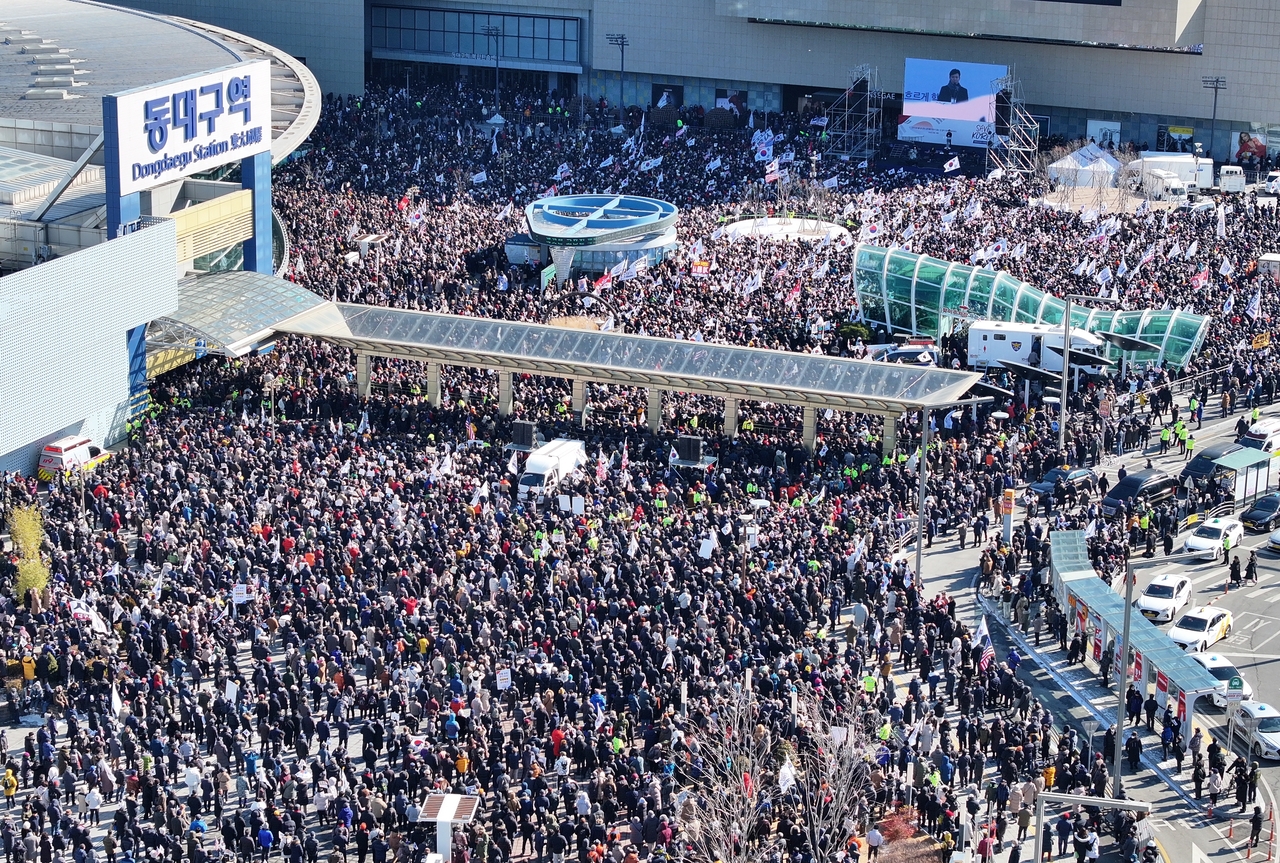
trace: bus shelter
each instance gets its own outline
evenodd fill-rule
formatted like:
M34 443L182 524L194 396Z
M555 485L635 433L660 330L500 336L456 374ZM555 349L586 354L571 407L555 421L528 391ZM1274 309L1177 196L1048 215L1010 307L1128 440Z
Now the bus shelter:
M1054 590L1060 605L1067 613L1070 627L1087 639L1087 656L1096 663L1101 661L1104 649L1112 651L1112 668L1119 668L1125 613L1124 598L1116 592L1123 589L1123 579L1110 586L1096 575L1088 556L1084 531L1057 531L1051 534L1051 572ZM1140 614L1130 614L1129 657L1132 681L1144 698L1154 689L1156 700L1162 710L1170 704L1183 723L1194 714L1196 699L1214 692L1218 683L1200 664L1191 659L1162 631Z
M1233 500L1238 504L1249 504L1267 492L1270 482L1270 473L1273 456L1270 452L1246 447L1216 459L1214 463L1221 468L1231 472L1233 487Z

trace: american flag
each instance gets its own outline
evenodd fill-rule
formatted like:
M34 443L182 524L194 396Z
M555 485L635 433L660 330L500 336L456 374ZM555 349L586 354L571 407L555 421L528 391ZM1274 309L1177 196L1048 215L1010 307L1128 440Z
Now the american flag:
M985 671L995 658L995 651L989 634L987 622L984 614L981 620L975 637L975 641L981 648L981 652L979 660L979 669Z

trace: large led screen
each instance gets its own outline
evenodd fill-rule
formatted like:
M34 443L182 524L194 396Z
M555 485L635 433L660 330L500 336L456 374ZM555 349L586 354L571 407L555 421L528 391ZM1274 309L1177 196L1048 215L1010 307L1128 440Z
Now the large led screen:
M1007 66L906 58L905 63L903 100L903 114L899 121L898 137L902 140L936 144L986 147L995 133L996 109L997 100L992 81L1007 75ZM952 133L951 141L947 139L948 131Z

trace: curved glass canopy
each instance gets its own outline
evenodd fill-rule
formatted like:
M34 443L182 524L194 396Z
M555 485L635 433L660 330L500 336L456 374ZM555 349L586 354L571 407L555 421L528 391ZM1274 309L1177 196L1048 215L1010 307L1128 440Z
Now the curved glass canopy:
M936 337L955 320L984 320L1061 325L1066 302L1003 272L946 261L897 249L861 244L856 248L855 277L856 296L865 322L884 325L889 331ZM1172 310L1141 310L1127 311L1073 304L1071 326L1094 332L1114 332L1151 342L1153 350L1124 352L1130 361L1162 360L1177 368L1186 364L1202 346L1210 317ZM1109 345L1110 356L1119 357L1119 349Z

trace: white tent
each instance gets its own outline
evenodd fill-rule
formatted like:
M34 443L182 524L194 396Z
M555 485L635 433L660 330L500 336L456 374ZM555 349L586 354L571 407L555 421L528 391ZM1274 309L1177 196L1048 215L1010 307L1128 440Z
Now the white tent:
M1051 180L1061 185L1081 187L1106 187L1115 185L1116 176L1121 164L1106 151L1091 142L1048 166L1048 173Z

